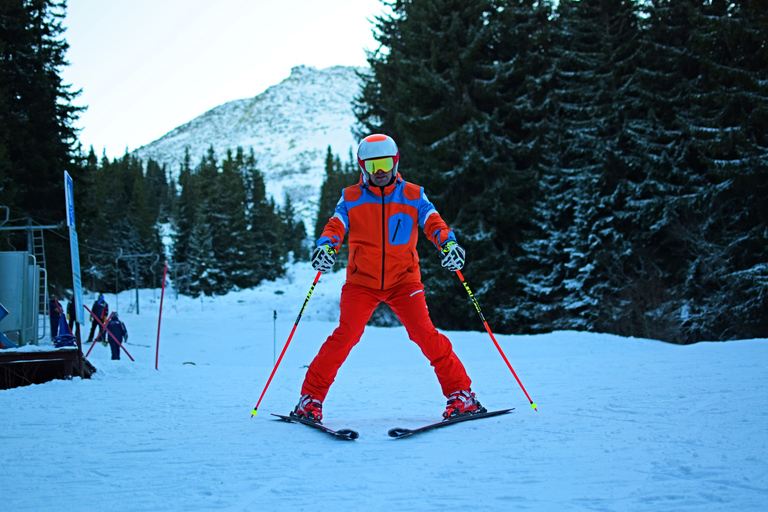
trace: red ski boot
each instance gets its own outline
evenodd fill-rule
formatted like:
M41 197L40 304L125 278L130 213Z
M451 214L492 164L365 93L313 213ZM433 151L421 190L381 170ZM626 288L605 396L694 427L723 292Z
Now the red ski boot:
M446 409L443 414L444 419L447 419L462 415L475 414L488 411L476 400L475 394L469 390L462 390L451 393L448 398Z
M306 419L320 423L322 419L322 402L321 402L310 395L303 395L291 415L299 418Z

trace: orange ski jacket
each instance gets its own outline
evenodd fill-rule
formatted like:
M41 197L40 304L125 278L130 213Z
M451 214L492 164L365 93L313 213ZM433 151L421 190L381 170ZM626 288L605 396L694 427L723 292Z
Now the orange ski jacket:
M330 244L338 250L347 232L349 233L349 261L347 267L347 282L381 290L386 290L405 283L420 282L419 258L416 249L418 235L417 227L421 226L429 239L439 248L451 240L456 241L455 236L426 196L422 187L404 181L398 172L393 183L386 187L373 186L361 175L359 183L344 189L333 216L326 225L315 245Z

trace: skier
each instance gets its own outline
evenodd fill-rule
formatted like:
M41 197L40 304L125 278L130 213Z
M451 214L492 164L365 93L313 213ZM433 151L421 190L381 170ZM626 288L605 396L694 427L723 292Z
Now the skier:
M99 294L91 309L96 318L99 318L103 323L106 319L108 315L109 307L104 298L103 294ZM94 332L99 324L94 317L92 319L91 330L87 342L92 342L93 338ZM100 340L102 337L101 331L99 338Z
M111 317L109 322L107 325L107 330L121 343L125 342L128 338L128 334L126 326L118 317L117 312L114 312ZM120 360L120 347L113 337L107 334L111 350L112 360Z
M419 269L416 247L419 225L440 251L441 265L451 271L463 269L465 252L424 192L423 188L404 181L399 173L399 151L394 140L387 135L375 134L362 139L356 153L362 172L358 183L344 189L333 216L326 224L311 257L313 269L325 273L331 271L340 245L347 231L349 236L349 258L345 283L341 293L339 325L324 343L308 368L301 390L301 398L291 415L318 422L322 420L322 404L338 370L362 335L366 324L377 306L383 301L389 306L406 328L410 339L418 345L433 367L444 394L448 399L443 418L486 411L477 400L470 388L471 381L447 337L436 330L429 316Z

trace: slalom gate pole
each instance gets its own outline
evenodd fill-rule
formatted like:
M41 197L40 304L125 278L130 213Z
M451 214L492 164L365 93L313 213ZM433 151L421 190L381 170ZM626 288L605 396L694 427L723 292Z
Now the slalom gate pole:
M98 333L96 337L95 337L91 346L88 351L88 353L84 356L86 357L89 355L92 349L95 345L101 335L103 330L100 328ZM109 316L106 321L108 324L114 314L114 312L112 312ZM95 319L95 315L89 310L88 310L94 317ZM84 308L88 309L85 305Z
M260 404L283 357L289 345L304 311L309 300L322 273L319 270L307 295L290 334L282 351L266 384L256 405L252 411L251 417L256 415Z
M473 293L466 282L460 270L457 270L456 273L468 294L476 309L487 331L496 347L526 396L531 405L531 408L537 411L537 406L531 399L503 351L498 343L487 322Z
M84 308L94 317L104 330L118 345L128 356L131 360L135 362L134 358L130 355L121 342L117 340L115 336L106 328L105 324L100 321L95 315L87 306L83 305Z
M156 348L156 358L155 369L158 370L159 349L160 333L161 321L163 305L164 292L166 280L167 270L167 262L164 266L164 270L162 286L161 291L161 299L159 311L158 324L158 330Z

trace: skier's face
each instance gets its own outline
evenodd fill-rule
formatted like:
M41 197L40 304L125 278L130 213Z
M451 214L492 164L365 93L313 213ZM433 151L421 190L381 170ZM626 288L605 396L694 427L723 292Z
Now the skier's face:
M388 185L390 182L394 171L390 171L386 172L380 171L372 175L370 175L370 179L372 183L376 186L381 187Z

